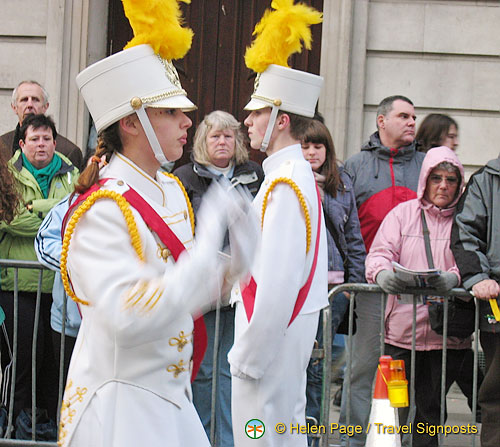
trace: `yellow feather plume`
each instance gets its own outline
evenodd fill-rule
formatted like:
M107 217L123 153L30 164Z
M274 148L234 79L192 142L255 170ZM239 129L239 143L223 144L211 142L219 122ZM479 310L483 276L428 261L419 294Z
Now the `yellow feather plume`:
M163 59L170 60L183 58L191 46L193 35L193 31L189 28L182 27L183 21L179 1L189 4L192 0L122 0L125 14L129 21L134 33L134 38L130 40L124 48L125 49L142 44L148 44L152 47L156 54L159 54Z
M312 40L310 25L322 23L322 13L313 8L301 3L294 5L294 0L273 0L271 6L275 11L266 10L260 22L256 25L253 35L257 35L251 46L247 48L245 55L245 62L247 67L258 73L264 72L271 63L288 67L288 58L294 53L302 51L302 41L306 49L310 49Z

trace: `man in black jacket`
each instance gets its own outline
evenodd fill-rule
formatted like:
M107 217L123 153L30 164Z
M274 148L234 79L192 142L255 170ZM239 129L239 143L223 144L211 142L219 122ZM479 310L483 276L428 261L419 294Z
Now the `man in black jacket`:
M500 241L499 237L500 217L498 206L500 199L500 158L496 158L472 175L465 191L457 205L455 219L451 236L451 248L461 275L464 288L471 291L478 300L480 312L480 340L485 356L486 365L485 376L479 390L478 401L481 407L482 418L481 447L500 446L500 424L498 424L498 416L500 409L500 319L495 318L494 309L498 311L500 288Z
M15 129L0 136L0 139L4 144L0 146L4 160L10 159L19 147L20 136L19 131L24 119L27 115L38 114L45 114L49 106L48 95L43 86L36 81L27 80L29 81L21 81L14 90L12 95L11 106L19 121ZM73 143L64 137L58 134L57 139L57 151L68 157L74 166L81 170L82 166L82 151Z

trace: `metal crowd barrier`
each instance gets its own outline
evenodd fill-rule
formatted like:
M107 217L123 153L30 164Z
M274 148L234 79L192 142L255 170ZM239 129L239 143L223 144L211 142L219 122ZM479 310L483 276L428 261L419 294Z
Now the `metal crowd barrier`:
M350 426L351 398L352 349L353 345L354 306L357 292L380 294L381 303L380 334L380 355L383 355L385 346L385 308L387 300L387 294L377 285L361 284L344 284L334 287L329 293L329 300L331 305L333 297L340 292L349 292L351 296L349 307L349 319L346 349L348 354L344 380L346 396L346 426ZM324 350L318 357L324 356L321 414L319 422L320 426L329 427L330 420L331 384L331 317L328 309L323 315L324 341ZM440 425L445 426L446 381L447 336L449 297L473 298L468 292L461 288L455 288L444 294L444 299L443 338L441 384L441 402ZM409 388L410 419L415 416L415 365L416 351L415 347L416 335L416 306L419 297L423 295L436 295L435 290L422 288L407 288L404 293L413 295L412 343ZM471 419L471 424L477 425L476 421L479 348L479 306L476 304L475 315L475 328L473 340L474 363L473 370L473 389ZM310 434L314 445L321 447L329 447L328 441L329 429L323 434ZM477 435L469 435L471 447L475 447ZM438 438L439 446L443 445L443 434L441 433ZM364 302L358 301L357 305L362 306ZM348 437L345 445L350 446ZM409 439L410 447L413 439ZM399 423L405 424L406 420Z
M57 447L56 442L35 441L36 410L36 354L41 296L42 273L46 269L40 263L33 261L23 261L0 259L0 268L14 268L14 277L13 336L11 349L13 353L17 353L19 316L18 311L18 269L35 269L39 270L35 317L33 331L32 362L32 412L34 416L32 422L32 441L10 439L14 433L13 414L17 358L14 354L10 373L11 377L9 401L7 411L7 426L3 439L0 439L0 446L41 446ZM380 353L384 353L385 326L384 318L387 296L379 286L366 284L343 284L333 288L329 293L330 305L334 296L341 292L349 292L351 296L349 307L349 321L346 348L348 355L344 381L346 389L346 426L350 425L352 356L352 342L354 319L354 306L357 292L380 294L381 300L380 337ZM328 427L330 422L332 341L331 305L322 311L323 337L323 347L313 349L312 359L323 359L322 399L319 425ZM441 384L441 406L440 423L444 426L446 392L445 387L447 348L448 296L471 298L471 296L466 290L456 288L444 295L444 323ZM418 296L436 294L433 289L406 289L405 293L414 295L413 309L411 363L411 379L409 383L410 414L415 414L415 388L413 379L415 375L416 306ZM479 306L476 306L473 348L474 354L472 414L471 423L476 425L478 366L478 348ZM65 330L66 303L64 301L59 366L59 379L58 402L61 404L64 384L63 379ZM215 407L217 378L214 370L212 392L212 412L210 438L215 447ZM310 434L314 445L321 447L328 447L328 430L322 434ZM214 344L218 343L220 309L217 307ZM213 366L217 365L217 349L214 349ZM476 435L470 436L472 447L476 446ZM443 441L443 435L439 434L439 446ZM357 306L364 305L361 300ZM349 447L349 438L346 443Z
M57 447L57 442L45 442L36 440L36 367L37 335L39 323L41 296L42 275L45 268L39 263L35 261L27 261L0 259L0 269L9 268L14 268L14 290L12 343L11 347L12 357L12 363L10 373L10 390L7 411L7 426L3 438L0 438L0 446L33 447L44 446ZM15 384L17 361L18 331L19 314L18 285L18 270L27 268L39 270L38 281L38 285L36 295L36 306L33 331L32 360L32 404L31 409L33 417L32 420L32 441L11 439L15 430L13 418L14 404ZM61 350L59 370L59 392L58 401L62 402L63 380L63 375L65 324L66 307L64 302L64 314L61 338ZM2 327L2 343L5 343L6 329Z

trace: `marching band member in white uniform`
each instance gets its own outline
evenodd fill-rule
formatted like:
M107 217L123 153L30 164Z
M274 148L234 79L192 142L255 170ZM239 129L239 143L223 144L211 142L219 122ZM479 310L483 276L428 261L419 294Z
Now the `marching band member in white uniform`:
M182 88L173 65L155 54L150 45L142 44L120 52L89 67L77 76L77 83L100 134L99 146L90 167L82 174L77 190L80 194L77 205L68 213L61 262L61 270L66 290L80 305L82 323L72 357L61 412L59 445L74 447L210 446L191 400L191 359L193 351L193 317L217 297L225 280L248 268L253 248L244 244L254 234L258 236L258 223L248 215L243 197L234 192L232 197L220 187L208 192L208 198L199 210L196 244L193 240L193 213L185 191L175 177L158 171L161 164L181 157L191 121L183 112L195 108ZM235 250L230 264L217 256L227 229ZM107 161L107 166L99 171L98 164Z
M327 276L327 246L321 203L311 167L302 155L300 141L302 133L313 115L323 81L322 77L276 65L269 65L263 72L257 75L255 91L245 109L252 111L245 120L252 148L265 151L268 156L263 163L265 178L253 203L262 225L262 238L251 271L251 279L243 280L233 288L232 301L236 303L235 342L228 356L232 375L232 415L235 447L276 446L290 447L307 445L307 436L290 432L291 424L305 425L305 409L306 369L311 355L321 309L328 305ZM287 430L279 435L275 429L277 423L284 423ZM248 427L247 421L258 418L266 427L253 423ZM255 70L249 62L247 51L246 65Z

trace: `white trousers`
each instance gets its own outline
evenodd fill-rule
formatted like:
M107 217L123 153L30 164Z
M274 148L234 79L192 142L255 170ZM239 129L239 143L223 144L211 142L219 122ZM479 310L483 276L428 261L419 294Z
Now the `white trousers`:
M284 342L278 351L274 360L262 378L257 380L247 380L232 376L232 414L234 443L235 447L307 447L307 436L303 434L291 433L291 425L305 426L306 384L306 370L311 354L314 343L319 317L319 311L314 313L305 315L299 315L287 330ZM258 419L264 423L265 429L264 435L258 439L252 439L246 434L245 427L247 422L252 419ZM248 323L243 303L238 302L236 309L235 340L237 340L239 333L247 327ZM286 431L281 434L276 432L276 425L281 423L286 425Z

